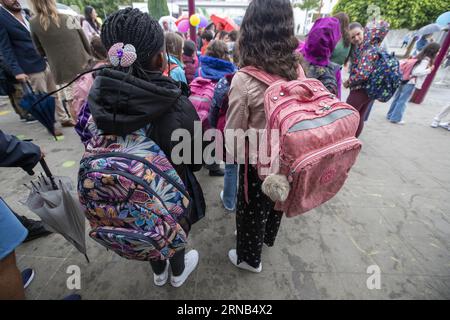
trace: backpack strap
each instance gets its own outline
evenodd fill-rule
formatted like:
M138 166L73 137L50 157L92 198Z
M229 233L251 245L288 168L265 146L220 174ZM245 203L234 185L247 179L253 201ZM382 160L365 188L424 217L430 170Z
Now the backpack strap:
M249 156L249 148L247 140L245 143L245 155L244 174L244 199L247 205L249 204L248 189L248 174Z
M273 84L273 83L277 81L282 80L287 81L281 77L277 75L270 74L264 71L253 66L246 66L248 67L241 68L239 71L243 72L255 78L269 86ZM299 65L297 72L298 74L298 80L301 80L306 78L305 72L304 72L303 68Z
M269 86L275 82L282 79L281 77L274 75L272 75L253 66L246 66L248 67L241 68L240 71L247 74Z

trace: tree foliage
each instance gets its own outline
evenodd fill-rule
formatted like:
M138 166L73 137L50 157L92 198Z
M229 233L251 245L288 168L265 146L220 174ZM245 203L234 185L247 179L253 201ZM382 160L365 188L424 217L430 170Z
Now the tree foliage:
M321 1L319 0L304 0L300 3L295 3L294 6L300 9L308 11L319 8Z
M150 15L157 20L164 16L168 16L169 15L169 11L166 0L148 0L148 10Z
M416 30L427 24L434 23L438 16L444 12L450 11L450 0L359 0L340 0L333 9L333 14L340 12L344 12L348 14L351 21L357 21L364 25L370 20L373 15L380 14L379 18L383 19L390 23L392 29L405 28L411 30ZM380 10L374 9L376 5Z

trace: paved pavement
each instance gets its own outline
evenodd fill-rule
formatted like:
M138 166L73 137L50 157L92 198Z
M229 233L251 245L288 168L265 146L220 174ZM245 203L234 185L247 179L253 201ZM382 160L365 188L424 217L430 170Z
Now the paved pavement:
M384 119L389 105L377 103L361 138L364 144L363 150L344 188L335 198L319 208L301 216L283 220L275 247L263 249L263 271L258 275L235 269L228 260L226 252L235 245L234 233L235 225L234 216L226 213L218 201L223 179L210 177L203 171L197 174L204 188L208 206L207 217L193 227L190 246L200 251L200 265L183 287L174 290L170 285L160 288L153 286L151 269L146 263L128 261L117 256L88 239L90 263L58 234L21 245L17 250L19 268L32 267L36 270L36 278L26 292L28 299L58 299L71 292L78 292L87 299L450 299L450 132L443 129L432 129L429 125L433 117L445 103L450 102L450 89L433 88L423 105L409 104L403 126L391 124ZM82 154L82 146L72 129L64 129L65 137L63 141L55 142L39 124L26 124L19 122L9 107L3 106L0 110L0 127L5 131L27 138L32 138L46 150L48 162L55 173L76 179L77 164ZM36 217L20 203L27 197L27 190L23 185L31 180L22 170L2 168L0 193L17 212ZM81 290L69 290L66 283L69 276L66 269L73 264L81 268ZM381 272L381 289L368 290L368 266L377 265Z

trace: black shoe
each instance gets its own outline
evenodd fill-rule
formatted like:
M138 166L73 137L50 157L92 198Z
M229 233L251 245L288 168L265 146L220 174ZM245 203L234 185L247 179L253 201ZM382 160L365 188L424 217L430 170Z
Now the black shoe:
M26 289L30 284L33 281L35 274L34 270L30 268L27 268L21 272L22 280L23 284L23 288Z
M22 220L21 221L22 223L28 231L28 235L24 242L28 242L44 236L46 236L53 233L47 230L46 230L41 221L38 221L32 220L22 216Z
M36 123L37 121L32 115L28 114L24 117L25 119L25 123L28 124Z
M223 169L219 168L220 169L213 170L209 170L209 175L212 176L221 177L225 175L223 174L225 174Z

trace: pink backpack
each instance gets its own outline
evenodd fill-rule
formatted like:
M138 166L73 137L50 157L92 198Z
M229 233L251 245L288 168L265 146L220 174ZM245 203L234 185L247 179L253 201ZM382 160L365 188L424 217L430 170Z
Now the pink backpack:
M405 59L400 61L400 71L402 75L402 80L405 81L409 81L411 78L411 74L418 60L413 58L409 58L411 59Z
M88 95L94 81L94 77L93 77L92 73L86 73L78 79L75 83L73 87L73 100L72 105L75 115L78 117L80 111L82 106L87 100ZM102 62L98 62L92 69L98 68L107 63Z
M279 158L278 172L273 169L273 162L269 165L265 166L259 163L257 166L260 177L264 179L263 192L276 202L275 209L284 212L287 217L295 216L306 212L329 200L340 190L347 178L350 169L355 162L361 148L361 143L355 136L359 123L359 114L352 106L337 99L335 95L330 93L319 80L304 77L303 70L299 69L299 79L290 82L268 74L253 67L244 67L241 71L261 81L269 86L265 93L266 133L273 129L279 130L279 147L271 141L270 133L263 141L261 147L268 152L270 159ZM265 167L269 169L270 175L262 175L260 170Z
M209 128L208 114L212 104L216 82L200 77L196 77L190 84L191 95L190 95L189 99L194 106L202 123L202 126L204 130Z

